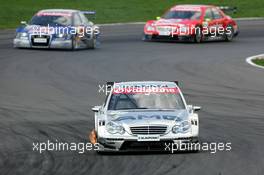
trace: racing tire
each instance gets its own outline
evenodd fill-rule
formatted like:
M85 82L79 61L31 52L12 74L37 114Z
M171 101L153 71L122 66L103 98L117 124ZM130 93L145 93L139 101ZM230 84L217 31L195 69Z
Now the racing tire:
M78 44L74 36L72 39L72 50L77 50L78 48Z
M110 154L110 152L99 150L98 151L97 149L96 154L101 155L105 155Z
M200 149L192 149L188 152L192 153L196 153L200 152ZM200 144L200 141L198 137L197 140L194 142L192 143L196 144Z
M203 40L202 30L201 27L195 27L198 28L198 31L195 30L195 32L194 39L193 39L195 43L201 43Z
M224 35L224 40L228 42L231 42L233 39L235 35L233 26L232 25L228 25L226 28L226 29L229 28L230 28L230 32L228 33L227 34L227 30Z
M97 40L98 39L94 38L92 40L91 39L87 45L87 48L90 49L96 49L97 45Z
M152 36L150 35L143 34L142 39L142 41L152 41Z

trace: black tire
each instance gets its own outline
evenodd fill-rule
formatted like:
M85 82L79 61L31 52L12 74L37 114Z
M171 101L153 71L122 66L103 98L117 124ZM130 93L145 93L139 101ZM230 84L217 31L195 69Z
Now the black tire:
M234 29L232 25L228 25L226 28L226 30L224 36L225 41L229 42L233 40L235 34L234 33ZM227 30L228 28L228 32Z
M77 50L78 49L78 45L75 37L76 36L72 37L72 50Z
M142 41L152 41L152 36L150 35L143 34L142 39Z
M193 39L195 43L201 43L203 40L202 30L201 27L197 26L195 30L195 32L194 39Z
M96 151L96 153L100 155L104 155L106 153L102 151Z
M193 149L191 150L190 151L190 152L195 153L201 152L200 151L200 149ZM195 144L200 144L199 138L196 138L198 139L194 142L192 143Z
M97 40L94 36L93 39L92 39L88 42L87 47L89 49L96 49L97 45Z

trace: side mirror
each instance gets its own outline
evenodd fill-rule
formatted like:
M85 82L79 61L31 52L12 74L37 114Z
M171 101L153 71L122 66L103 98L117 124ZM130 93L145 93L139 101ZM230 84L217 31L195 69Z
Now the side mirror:
M207 18L203 21L208 22L212 21L211 20L210 18Z
M102 106L94 106L92 109L93 112L99 112L99 111L101 107Z
M26 21L21 21L20 23L23 25L28 25Z
M201 107L199 106L193 106L193 111L197 111L201 110Z
M159 17L156 17L156 20L158 20L162 17L157 16Z

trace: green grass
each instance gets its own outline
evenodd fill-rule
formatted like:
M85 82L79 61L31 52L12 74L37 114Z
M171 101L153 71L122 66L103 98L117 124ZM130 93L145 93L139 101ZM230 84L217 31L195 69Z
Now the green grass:
M221 5L238 6L238 13L232 16L237 17L260 17L264 16L264 0L195 0L0 0L0 28L14 28L18 26L21 20L28 20L39 10L49 8L67 8L85 10L95 10L97 13L95 22L99 23L128 22L145 21L149 19L155 19L156 16L160 16L167 9L173 5L178 4L208 4Z
M259 59L253 59L252 62L258 65L263 66L264 66L264 58L260 59L262 58L257 58Z

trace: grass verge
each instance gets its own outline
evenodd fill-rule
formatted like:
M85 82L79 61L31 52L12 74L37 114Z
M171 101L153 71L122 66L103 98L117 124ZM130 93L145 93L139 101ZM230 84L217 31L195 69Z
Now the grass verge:
M255 58L257 59L253 59L252 62L260 66L264 66L264 58Z
M156 16L160 16L170 7L176 4L208 4L221 5L234 6L238 7L238 12L232 16L235 17L264 17L264 0L220 0L222 1L216 0L159 0L0 0L0 28L14 28L19 25L20 21L24 20L28 21L38 10L50 8L65 8L85 10L95 10L97 13L95 22L98 23L130 22L141 21L145 21L149 19L155 19Z

